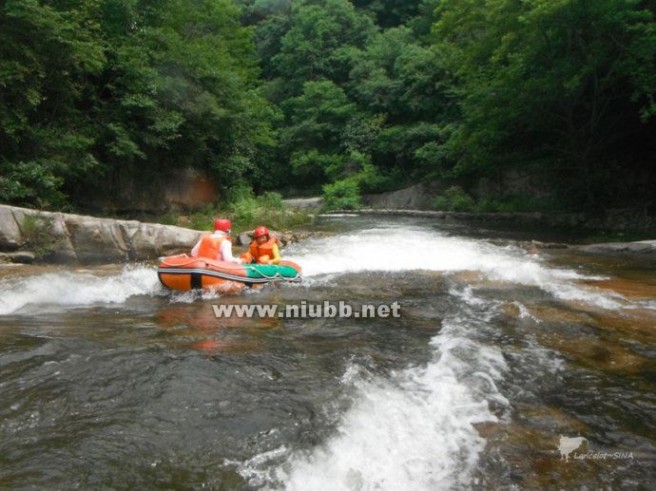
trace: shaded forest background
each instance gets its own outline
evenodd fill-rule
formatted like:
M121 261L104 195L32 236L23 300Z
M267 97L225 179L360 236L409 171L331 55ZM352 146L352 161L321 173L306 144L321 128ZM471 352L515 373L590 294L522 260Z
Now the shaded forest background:
M323 193L340 206L356 206L359 194L397 189L419 182L439 181L445 191L435 201L439 208L499 210L601 210L614 207L630 207L656 215L656 20L656 2L648 0L2 0L0 12L0 202L51 209L76 209L97 195L116 196L127 181L140 190L181 169L197 169L219 186L223 202L249 192L279 191L287 195Z

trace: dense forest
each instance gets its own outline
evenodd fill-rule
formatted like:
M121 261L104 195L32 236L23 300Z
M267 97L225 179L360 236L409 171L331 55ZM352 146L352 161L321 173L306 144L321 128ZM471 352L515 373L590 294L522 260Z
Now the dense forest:
M0 14L0 202L55 209L76 207L80 193L111 188L121 174L144 183L173 169L195 168L209 175L225 191L240 190L324 193L342 206L355 206L359 194L396 189L423 181L439 181L447 191L436 200L441 207L467 206L488 209L601 209L628 205L654 214L656 181L656 4L651 0L2 0ZM478 191L481 182L489 183L484 197ZM523 181L523 186L505 186L512 179Z

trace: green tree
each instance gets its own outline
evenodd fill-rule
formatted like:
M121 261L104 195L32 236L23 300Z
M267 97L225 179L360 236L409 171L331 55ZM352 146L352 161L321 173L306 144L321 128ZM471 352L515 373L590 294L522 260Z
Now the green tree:
M239 12L230 1L167 0L164 6L158 6L159 1L141 2L138 9L125 9L118 24L129 28L117 38L116 61L105 75L104 85L108 90L108 97L101 111L100 119L105 138L102 144L106 160L113 163L107 168L114 173L129 171L142 179L174 168L193 167L208 171L222 187L229 187L254 168L257 148L272 143L269 123L272 117L271 111L259 91L258 73L251 33L239 24ZM117 7L126 7L124 3L118 2Z
M343 129L350 119L354 117L356 106L350 102L342 89L333 82L326 80L305 82L302 94L285 102L285 110L289 118L289 125L284 132L283 141L290 151L293 171L298 176L321 182L328 176L340 175L343 165L343 152L342 139Z
M428 22L416 23L412 15L432 15L430 8L434 1L410 2L404 6L371 2L355 2L356 7L342 0L326 1L302 1L292 4L289 16L275 14L259 23L257 39L260 53L265 53L264 72L268 79L267 93L269 100L281 107L285 115L285 125L281 129L282 159L289 162L292 173L303 183L332 181L361 173L371 176L359 188L370 190L376 187L400 186L437 173L446 155L441 150L447 132L442 130L458 115L456 100L439 52L417 37L425 36ZM381 7L392 17L403 10L403 19L412 19L414 25L421 25L420 34L404 25L379 32L368 14Z
M374 14L378 25L384 28L395 27L401 25L406 24L416 16L420 12L422 0L354 0L354 5L359 8L363 9Z
M0 10L0 200L40 206L61 206L88 198L94 199L99 191L112 198L124 186L152 186L158 177L174 169L192 167L208 171L223 188L254 179L268 149L276 143L271 124L279 116L262 95L252 30L241 25L240 12L230 0L100 0L67 1L7 0Z
M521 169L544 178L576 205L596 206L626 191L618 187L624 174L634 174L645 158L643 144L639 151L629 143L637 141L636 135L648 136L654 129L653 123L646 124L654 114L653 96L656 91L656 31L653 19L653 6L637 0L561 0L556 2L543 0L481 0L464 2L443 0L438 7L439 20L434 27L437 44L456 77L463 115L462 122L451 136L447 150L458 158L457 173L473 176L494 175L509 168Z
M28 0L6 0L0 10L0 200L29 205L61 205L66 201L62 189L66 179L75 179L92 171L98 163L91 151L94 141L94 132L90 125L79 123L87 118L85 114L94 91L88 79L101 72L106 62L103 43L98 38L98 2L91 0L80 2L75 9L66 9L67 1L56 1L46 4Z
M341 85L348 81L350 72L354 65L358 51L364 47L375 30L375 26L369 17L356 11L352 4L346 0L323 0L319 1L301 0L292 4L289 30L285 33L280 42L280 52L272 59L276 68L275 75L285 80L288 94L294 96L299 94L305 82L326 79Z
M439 52L422 44L406 26L387 30L376 36L362 53L359 64L352 70L349 90L363 110L374 112L380 120L384 121L371 152L375 165L385 173L394 175L400 185L436 174L441 167L444 156L439 150L444 142L447 128L458 116L457 100Z

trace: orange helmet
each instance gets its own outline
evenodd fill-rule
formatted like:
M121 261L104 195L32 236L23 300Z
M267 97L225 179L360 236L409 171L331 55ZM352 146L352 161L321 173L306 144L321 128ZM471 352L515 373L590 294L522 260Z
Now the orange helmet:
M232 222L228 219L218 218L214 220L214 230L217 231L222 231L228 233L230 233L232 226Z
M269 236L269 231L267 227L261 226L255 229L253 233L253 237L256 239L262 236Z

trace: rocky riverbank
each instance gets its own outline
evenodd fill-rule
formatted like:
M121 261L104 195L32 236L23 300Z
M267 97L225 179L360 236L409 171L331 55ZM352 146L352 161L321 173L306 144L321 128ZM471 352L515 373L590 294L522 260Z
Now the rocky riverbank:
M120 220L54 212L50 212L0 205L0 262L27 263L37 261L52 263L75 263L82 264L153 260L158 257L190 251L202 232L182 227L141 222L133 220ZM583 226L579 215L563 216L549 216L538 213L488 214L477 214L414 210L391 210L370 209L357 212L383 215L432 217L438 220L508 224L518 227L572 227ZM526 242L526 248L532 250L551 248L575 248L583 252L595 254L656 254L656 239L634 242L614 242L574 246L533 241ZM312 232L275 233L283 246L309 237ZM245 233L235 237L235 244L243 246L250 242L250 235Z
M160 257L189 251L198 240L202 232L182 227L128 220L120 220L54 212L50 212L0 205L0 262L27 263L37 261L52 263L103 263L150 260ZM298 232L294 233L274 232L283 246L307 237L308 233ZM235 237L235 245L247 245L250 241L250 235L245 233Z
M116 262L151 259L187 250L198 240L200 232L179 227L148 223L131 220L120 220L54 212L48 212L8 206L0 206L0 252L4 253L5 261L26 261L37 259L45 262L62 263L83 263Z

